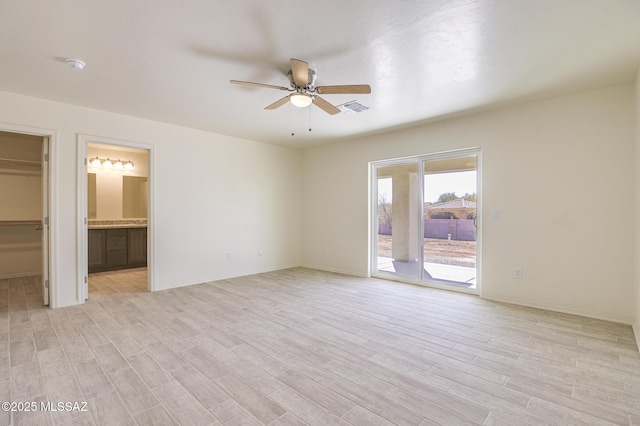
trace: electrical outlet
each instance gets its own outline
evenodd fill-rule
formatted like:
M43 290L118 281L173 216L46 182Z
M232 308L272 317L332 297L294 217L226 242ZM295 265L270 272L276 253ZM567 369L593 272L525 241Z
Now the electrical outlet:
M258 256L263 256L263 251L264 250L260 249L258 251Z
M518 279L522 279L523 277L523 271L521 267L515 267L514 270L513 274L514 278Z
M232 252L228 251L226 256L227 260L231 260L231 253Z
M501 217L501 211L499 210L494 210L492 213L492 220L497 221L499 221Z

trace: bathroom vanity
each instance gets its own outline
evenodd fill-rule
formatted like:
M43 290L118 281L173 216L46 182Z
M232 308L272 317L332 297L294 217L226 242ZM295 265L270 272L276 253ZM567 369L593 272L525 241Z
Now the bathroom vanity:
M90 221L88 229L88 273L142 267L147 266L147 227L146 220L122 220L118 221Z

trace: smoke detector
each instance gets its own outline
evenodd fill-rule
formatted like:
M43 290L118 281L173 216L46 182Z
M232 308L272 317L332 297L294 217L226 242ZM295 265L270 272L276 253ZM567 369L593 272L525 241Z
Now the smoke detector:
M72 69L79 70L83 70L86 65L87 64L83 61L79 59L67 59L66 62L68 66Z

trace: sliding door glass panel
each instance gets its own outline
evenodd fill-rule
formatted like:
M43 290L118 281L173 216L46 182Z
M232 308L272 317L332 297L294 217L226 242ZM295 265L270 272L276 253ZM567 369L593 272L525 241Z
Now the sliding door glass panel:
M421 244L418 230L420 226L419 173L418 168L419 164L415 162L411 164L404 164L384 166L376 168L377 208L377 232L375 270L379 272L388 273L416 279L420 279L420 254Z
M424 270L422 278L427 281L471 288L476 288L476 271L477 181L477 155L436 159L423 161L423 195L424 207L423 211L424 233L423 250Z

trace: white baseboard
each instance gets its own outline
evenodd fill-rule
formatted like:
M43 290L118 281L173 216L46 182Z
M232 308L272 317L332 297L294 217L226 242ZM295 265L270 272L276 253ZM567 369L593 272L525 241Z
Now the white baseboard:
M547 305L549 304L532 303L525 300L513 299L492 295L481 292L480 297L487 300L533 308L566 314L579 316L622 324L629 325L633 325L633 318L627 317L608 315L598 315L593 313L593 312L571 309L561 306Z
M307 264L300 265L300 267L321 271L336 273L340 274L345 275L364 278L368 278L369 275L356 272L349 270L344 270L336 268L331 268L323 266Z
M151 291L159 291L201 284L211 282L258 274L293 268L301 265L296 264L292 264L290 265L282 265L270 267L239 271L236 273L215 275L201 278L199 279L193 279L180 283L175 283L169 287L156 288ZM157 280L156 282L156 287L157 287Z

